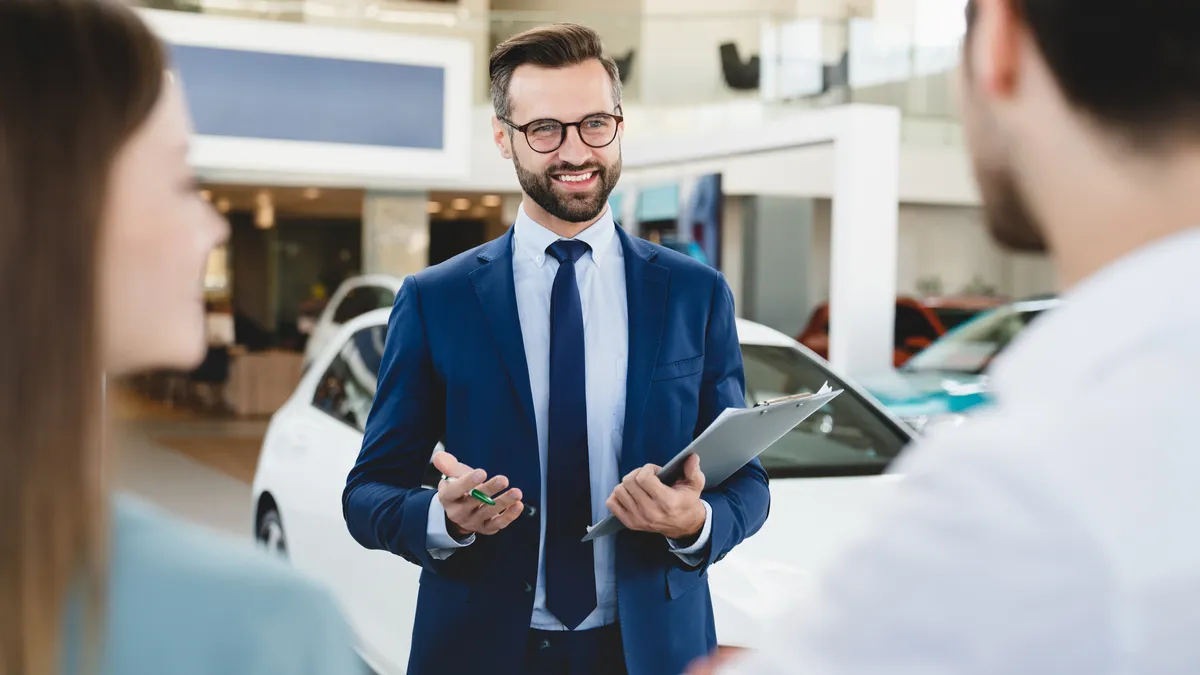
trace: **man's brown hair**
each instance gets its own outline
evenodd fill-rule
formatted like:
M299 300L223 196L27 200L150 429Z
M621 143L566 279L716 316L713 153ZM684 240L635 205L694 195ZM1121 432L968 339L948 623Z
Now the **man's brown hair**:
M558 23L530 29L514 36L497 45L491 54L489 68L494 113L500 118L509 119L511 108L508 92L512 74L521 65L530 64L548 68L561 68L586 62L594 59L600 61L605 68L611 80L614 106L621 106L621 85L619 72L615 60L604 55L602 41L598 33L590 28L578 24Z

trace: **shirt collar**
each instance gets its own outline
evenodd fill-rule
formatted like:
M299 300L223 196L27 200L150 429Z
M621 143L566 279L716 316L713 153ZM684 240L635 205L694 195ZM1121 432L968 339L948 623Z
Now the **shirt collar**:
M562 238L535 221L520 206L516 217L514 236L514 247L519 254L527 256L539 267L545 264L547 247ZM574 238L588 244L590 248L590 255L597 266L602 266L607 258L612 255L619 256L621 252L617 243L615 224L611 209L607 205L601 218Z
M1048 394L1061 397L1065 388L1079 389L1107 373L1147 342L1193 331L1200 325L1200 305L1195 302L1195 290L1200 284L1200 228L1194 228L1150 244L1123 257L1089 277L1061 296L1059 305L1034 321L996 360L991 372L997 397L1013 396L1015 400Z

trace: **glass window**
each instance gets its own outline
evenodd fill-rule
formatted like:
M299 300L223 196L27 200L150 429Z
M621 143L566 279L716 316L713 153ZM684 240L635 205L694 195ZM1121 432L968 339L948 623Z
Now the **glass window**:
M933 310L935 314L941 322L947 331L951 330L965 323L979 314L980 310L972 309L942 307Z
M394 301L395 295L391 289L379 286L360 286L350 290L342 300L335 311L333 318L334 323L341 325L346 323L361 315L376 309L391 307Z
M871 475L882 473L910 439L897 424L883 414L871 402L847 388L844 392L764 452L760 458L769 475L775 478ZM749 405L769 399L816 391L827 381L833 388L846 388L843 383L800 350L784 346L742 345Z
M895 309L895 327L894 344L899 347L904 345L906 340L913 337L924 338L931 341L939 337L937 330L922 311L908 304L898 303Z
M359 431L363 431L374 399L386 336L386 324L363 329L355 333L340 349L319 382L312 402L313 406Z
M941 338L906 363L903 370L915 371L981 374L992 361L1028 324L1049 307L1048 303L1030 302L1002 307L982 315Z

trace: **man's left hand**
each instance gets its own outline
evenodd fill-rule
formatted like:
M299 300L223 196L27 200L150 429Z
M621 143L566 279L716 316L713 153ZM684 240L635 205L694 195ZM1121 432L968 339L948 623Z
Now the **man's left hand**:
M685 460L683 477L671 486L664 485L656 475L661 467L650 463L628 474L616 488L606 502L607 508L630 530L658 533L677 541L695 540L703 528L708 513L699 499L705 485L705 478L700 469L698 457L694 455Z

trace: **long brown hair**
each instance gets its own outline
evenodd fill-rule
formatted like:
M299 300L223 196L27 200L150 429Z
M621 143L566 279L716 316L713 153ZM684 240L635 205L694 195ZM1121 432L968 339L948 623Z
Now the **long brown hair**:
M107 496L103 452L100 262L103 254L102 220L111 167L122 146L151 113L162 89L166 66L163 46L132 11L112 0L1 0L0 5L0 322L0 510L0 675L42 674L58 671L66 604L77 594L95 620L104 602Z

